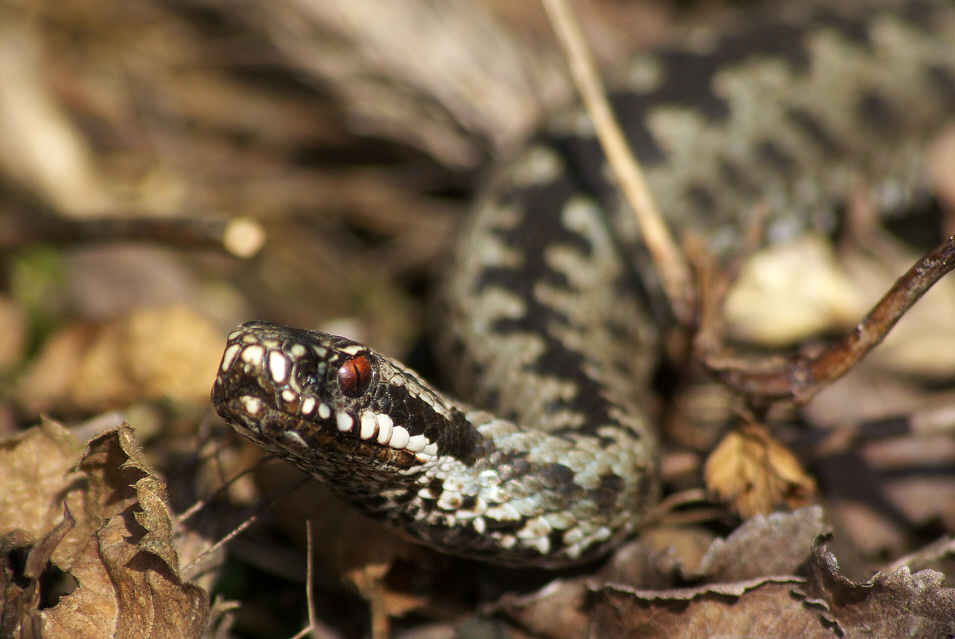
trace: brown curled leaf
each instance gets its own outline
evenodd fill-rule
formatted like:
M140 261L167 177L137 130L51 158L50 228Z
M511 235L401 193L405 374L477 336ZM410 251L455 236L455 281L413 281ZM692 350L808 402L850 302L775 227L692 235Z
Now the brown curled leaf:
M507 594L496 603L492 610L505 615L528 630L534 635L557 639L573 639L587 636L587 630L590 624L586 603L587 599L587 586L585 577L567 580L557 579L539 591L528 595Z
M15 636L71 637L82 638L116 637L127 639L177 637L200 637L210 610L204 590L179 578L178 558L171 534L172 522L162 481L146 465L131 428L126 423L118 429L106 432L88 444L73 472L62 472L35 491L34 500L61 508L64 500L71 504L70 511L76 514L76 526L69 530L52 526L40 542L34 542L39 536L26 531L14 532L18 522L0 510L0 522L13 522L5 533L19 538L19 547L32 546L31 556L42 546L43 562L69 574L77 584L72 593L43 609L33 606L18 612L16 622L3 628ZM10 599L4 596L4 610L0 617L5 625L13 618L8 610ZM18 459L12 455L3 460L16 469ZM36 528L37 522L22 518L26 528ZM40 436L32 433L20 438L28 441ZM30 575L38 571L40 566L29 566Z
M54 501L54 496L67 488L69 471L76 463L81 447L67 430L55 422L44 419L39 426L17 434L0 443L0 505L0 537L18 529L37 540L51 529L60 518L63 512L62 503ZM78 513L77 504L71 503L74 516Z
M739 637L793 637L810 638L835 636L827 633L819 633L819 624L815 613L809 612L791 596L792 589L802 583L800 578L780 576L690 588L663 590L639 590L617 585L606 585L593 593L594 637L619 639L626 638L654 639L658 638L728 636Z
M704 476L707 488L721 501L727 504L744 519L757 514L770 512L781 504L791 508L804 506L815 491L815 482L803 469L793 454L759 425L747 424L727 434L709 457L704 468Z
M19 629L20 639L29 639L41 637L42 622L39 612L41 589L40 579L49 564L53 552L74 527L76 522L65 505L62 520L41 539L35 543L30 535L21 530L8 532L0 542L0 590L3 594L3 606L0 612L0 637L12 636L15 629ZM17 580L17 566L12 560L16 552L29 548L23 568L21 578Z
M821 620L835 632L849 639L868 637L918 637L926 639L947 639L955 633L955 589L943 587L944 575L931 570L923 570L913 574L904 566L891 574L878 573L866 582L854 582L840 574L836 558L828 552L824 543L829 536L820 536L813 545L811 559L807 567L808 577L805 588L798 591L808 605L818 606Z
M829 638L910 637L945 639L955 630L955 590L942 587L943 575L931 570L912 574L905 567L890 575L879 574L864 583L854 582L839 574L837 562L821 542L826 537L820 537L813 546L805 578L796 576L771 576L689 588L642 590L615 584L604 585L593 590L593 637L632 638L642 639L717 636Z
M207 319L185 306L172 305L163 307L142 308L107 323L93 324L87 322L70 324L49 337L23 376L18 389L18 400L28 412L40 413L69 407L86 412L103 411L145 399L169 398L175 401L196 403L207 401L208 381L214 375L220 354L218 347L219 333Z
M814 539L829 530L823 519L823 509L818 506L811 506L789 513L775 513L768 516L758 515L746 521L725 539L715 539L701 560L697 575L686 574L687 578L698 577L710 583L726 583L774 575L796 574L809 557L809 549Z

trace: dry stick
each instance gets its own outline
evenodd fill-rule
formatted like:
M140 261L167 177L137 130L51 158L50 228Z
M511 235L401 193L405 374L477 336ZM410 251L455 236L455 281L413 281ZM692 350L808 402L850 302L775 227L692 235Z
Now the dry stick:
M30 243L41 243L55 245L125 241L144 241L170 245L175 247L206 248L224 250L237 257L246 258L254 256L265 242L265 232L259 222L248 217L227 218L208 216L182 217L101 217L77 219L54 216L42 216L19 214L6 218L0 225L0 250L11 250Z
M311 519L306 519L307 556L306 557L307 561L306 566L307 570L306 593L308 615L310 631L315 630L318 617L317 616L314 604L314 593L313 588L314 564L313 532Z
M221 539L195 557L192 562L182 568L182 574L188 579L192 578L192 571L197 571L201 566L201 562L206 558L243 532L257 520L259 513L270 507L281 498L295 491L311 479L309 476L305 476L297 481L269 492L260 500L260 504L255 513L249 516Z
M311 633L311 626L306 626L290 638L293 639L303 639Z
M175 527L177 532L181 532L184 528L184 524L193 516L204 508L210 503L225 493L237 480L254 471L271 459L267 457L262 457L259 461L225 481L209 495L200 498L176 518ZM219 451L214 452L216 455Z
M652 199L641 170L611 110L584 37L565 0L541 0L567 60L574 82L594 125L595 131L624 197L634 211L644 237L645 243L660 273L662 284L677 320L686 327L692 324L694 309L694 290L691 285L690 270Z
M239 535L257 520L259 514L252 514L229 533L221 539L195 557L188 565L181 567L181 573L186 580L192 580L198 577L201 573L203 561L221 548L227 543Z
M803 403L828 384L840 377L883 340L887 334L907 310L936 282L955 268L955 236L952 236L927 254L896 282L890 290L849 334L814 357L799 356L772 368L748 366L744 363L719 364L711 367L725 384L757 401L789 399Z
M306 565L307 575L306 587L307 607L309 624L290 639L302 639L309 635L314 639L335 639L338 635L319 621L314 605L314 589L313 585L314 569L314 553L311 520L306 520L307 554L307 561Z

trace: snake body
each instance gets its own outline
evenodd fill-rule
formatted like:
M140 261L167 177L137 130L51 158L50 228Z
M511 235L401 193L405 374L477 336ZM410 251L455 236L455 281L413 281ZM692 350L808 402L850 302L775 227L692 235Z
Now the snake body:
M470 403L461 403L431 388L408 368L345 338L263 322L248 322L230 334L211 399L220 415L243 435L323 481L351 504L407 536L447 553L512 565L563 566L596 557L630 535L659 493L656 437L650 416L649 378L658 360L659 327L666 315L634 221L616 194L588 119L578 108L556 115L524 152L496 174L455 244L438 296L442 328L435 343L446 370L446 385ZM839 200L860 175L872 187L873 201L886 210L896 209L923 186L925 141L951 116L955 102L955 3L938 0L845 2L827 8L812 1L773 5L773 14L719 35L697 32L681 44L635 58L611 77L612 105L645 169L653 193L673 226L705 237L710 252L725 256L737 248L746 214L763 207L770 241L785 240L808 228L833 229Z

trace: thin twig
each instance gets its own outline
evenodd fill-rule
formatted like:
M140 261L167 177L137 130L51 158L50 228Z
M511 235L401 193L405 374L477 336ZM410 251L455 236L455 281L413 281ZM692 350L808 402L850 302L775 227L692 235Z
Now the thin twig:
M801 403L806 402L820 390L844 374L881 342L906 311L936 282L955 268L955 235L928 253L897 281L889 291L850 333L815 357L799 356L783 363L770 366L753 366L734 361L718 362L711 352L702 359L724 383L759 403L788 399Z
M177 517L176 524L176 529L179 533L184 529L184 523L214 500L217 499L229 489L231 485L241 478L255 470L271 459L268 457L262 457L259 461L243 470L220 485L211 494L199 499Z
M692 488L675 493L664 498L645 515L640 524L641 528L649 528L661 525L675 525L717 520L725 511L721 508L709 506L710 502L706 491L701 488ZM676 509L692 505L698 505L689 511L678 511Z
M310 631L315 629L318 617L314 605L314 594L313 583L314 559L312 523L310 519L306 519L306 542L307 540L306 555L306 590L307 608Z
M594 125L595 131L623 195L635 213L647 247L660 273L662 284L677 320L686 327L693 322L694 296L689 267L652 199L641 170L612 112L582 32L565 0L541 0L567 59L574 82Z
M311 634L311 626L306 626L289 639L302 639L310 634Z
M272 506L280 498L292 493L312 479L308 476L303 476L300 480L282 487L271 492L260 500L255 512L244 520L231 531L218 541L195 557L193 561L182 568L182 573L190 579L192 574L206 557L217 551L227 543L243 532L257 520L259 513Z
M195 579L200 573L201 562L224 546L227 543L239 535L257 520L259 514L255 513L247 518L221 539L195 557L193 561L182 567L181 571L184 577L188 580Z

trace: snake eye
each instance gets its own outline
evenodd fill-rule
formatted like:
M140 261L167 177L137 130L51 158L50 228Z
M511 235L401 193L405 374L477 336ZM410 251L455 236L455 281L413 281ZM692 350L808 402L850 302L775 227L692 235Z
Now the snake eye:
M343 393L349 397L357 397L366 391L371 381L372 375L372 368L370 363L364 355L359 355L348 360L342 365L338 372L338 379Z

